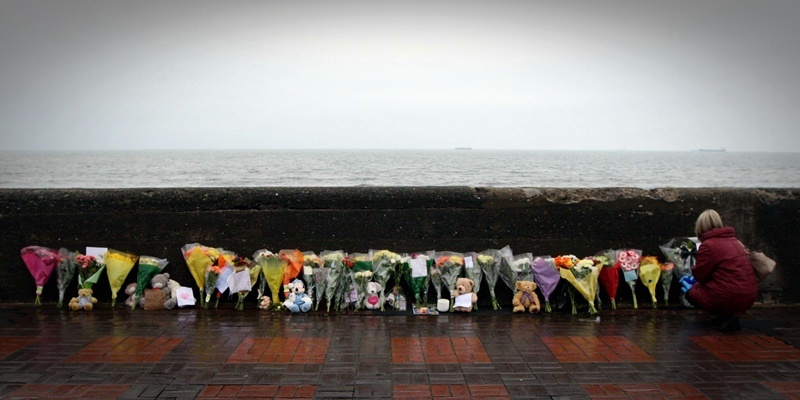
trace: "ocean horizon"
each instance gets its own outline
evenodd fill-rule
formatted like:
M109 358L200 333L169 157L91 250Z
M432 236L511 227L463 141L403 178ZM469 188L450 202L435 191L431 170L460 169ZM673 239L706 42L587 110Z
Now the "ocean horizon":
M718 149L674 151L596 150L538 150L454 149L382 149L186 150L44 150L40 151L16 150L0 152L0 188L118 188L183 187L426 186L523 187L631 187L647 189L665 187L687 188L706 187L767 188L800 188L800 152L741 152Z

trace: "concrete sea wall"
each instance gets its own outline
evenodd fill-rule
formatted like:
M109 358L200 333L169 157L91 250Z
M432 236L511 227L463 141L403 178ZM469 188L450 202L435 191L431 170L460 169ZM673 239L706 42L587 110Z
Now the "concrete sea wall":
M0 258L3 262L0 284L0 302L33 302L35 285L19 255L20 248L31 244L82 251L86 246L108 247L138 254L169 258L170 264L165 271L185 286L195 286L179 250L183 244L195 242L228 249L249 257L256 249L343 250L354 253L386 248L398 252L415 252L433 249L465 252L510 246L516 253L592 255L603 248L642 248L645 254L663 257L657 246L676 236L692 236L696 215L710 207L720 211L725 222L736 229L741 240L756 249L762 249L779 263L776 272L762 284L761 301L792 303L800 301L797 246L800 241L800 189L652 189L612 188L596 189L430 187L320 187L311 188L193 188L92 190L64 189L32 190L0 189ZM106 277L95 286L95 294L103 303L111 300ZM43 302L54 302L58 298L54 276L44 290ZM498 283L498 296L509 305L510 292ZM638 298L648 304L646 289L639 285ZM621 304L631 293L620 287ZM66 297L75 295L74 282ZM136 280L134 268L127 282Z

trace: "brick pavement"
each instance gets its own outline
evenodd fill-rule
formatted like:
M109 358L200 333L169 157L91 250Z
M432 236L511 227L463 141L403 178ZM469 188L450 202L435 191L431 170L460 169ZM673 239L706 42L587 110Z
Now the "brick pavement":
M485 310L470 314L422 316L371 313L291 315L264 313L252 307L243 311L190 309L163 311L112 309L102 304L92 312L61 311L48 304L37 310L29 305L0 305L0 398L111 399L193 398L212 399L288 398L505 399L562 398L577 399L800 399L800 306L756 306L742 321L743 331L733 334L721 334L702 323L709 316L697 311L678 308L602 311L599 321L586 315L573 316L568 314L521 315Z

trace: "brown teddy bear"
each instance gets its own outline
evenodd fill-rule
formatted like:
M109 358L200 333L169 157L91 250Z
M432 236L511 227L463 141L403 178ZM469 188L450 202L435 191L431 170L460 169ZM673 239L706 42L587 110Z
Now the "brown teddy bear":
M470 279L466 278L458 278L457 280L455 289L451 295L451 297L455 299L459 296L466 294L471 294L471 303L469 307L457 306L453 308L454 311L471 312L474 304L478 301L477 295L472 291L474 287L474 281Z
M78 288L78 296L71 299L68 305L72 310L79 310L81 309L89 311L93 309L93 305L99 301L94 297L92 295L94 290L86 288Z
M536 283L532 281L516 281L516 288L517 291L513 299L512 303L514 307L513 310L514 313L520 312L524 312L527 310L532 313L540 312L540 303L537 294L534 292L537 287Z

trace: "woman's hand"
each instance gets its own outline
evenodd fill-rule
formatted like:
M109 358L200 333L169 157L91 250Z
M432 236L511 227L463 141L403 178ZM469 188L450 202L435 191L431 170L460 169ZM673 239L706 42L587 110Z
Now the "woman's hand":
M679 282L681 286L681 289L683 293L687 293L692 287L696 282L695 278L692 276L685 276L681 278L680 278Z

